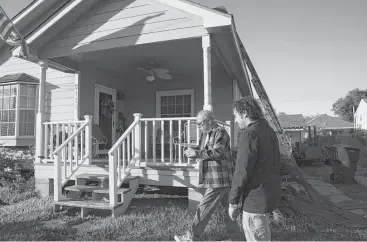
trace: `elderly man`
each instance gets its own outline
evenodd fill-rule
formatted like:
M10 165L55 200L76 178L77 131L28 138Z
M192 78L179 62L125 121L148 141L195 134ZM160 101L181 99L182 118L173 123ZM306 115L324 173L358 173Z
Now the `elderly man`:
M237 122L241 131L239 142L235 171L232 183L229 200L230 204L229 209L229 213L232 219L236 219L236 210L239 206L239 202L242 196L243 203L242 205L243 211L243 225L247 241L259 241L261 240L270 241L271 237L269 213L275 210L280 199L281 182L280 175L280 157L279 146L277 136L264 117L261 109L257 101L251 97L246 97L239 100L234 103L234 110L235 122Z
M198 188L206 188L204 195L197 208L193 222L190 229L184 234L179 236L175 234L174 241L189 241L196 240L201 236L213 213L220 203L225 209L225 222L229 238L233 240L243 240L244 237L236 221L231 220L228 213L228 200L230 185L233 169L230 151L230 137L224 128L218 125L212 112L205 110L201 110L197 116L197 124L202 132L200 137L199 146L195 149L188 149L183 153L190 158L194 158L200 162L199 169L199 181Z

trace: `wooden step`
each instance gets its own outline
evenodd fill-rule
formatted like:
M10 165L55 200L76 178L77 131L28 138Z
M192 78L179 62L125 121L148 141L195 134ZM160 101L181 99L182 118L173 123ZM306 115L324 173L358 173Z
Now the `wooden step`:
M75 207L86 208L101 209L110 210L118 206L122 205L122 203L115 206L111 206L109 202L99 201L85 200L69 198L65 198L60 201L54 203L56 204L54 205L65 206Z
M109 194L109 189L107 188L100 188L98 189L93 191L93 193L104 194ZM133 189L127 188L122 188L118 189L117 195L118 194L125 194L131 191Z
M97 180L102 180L110 178L108 174L95 174L81 173L83 174L75 175L76 179L80 179Z
M82 192L93 192L94 190L101 189L101 187L99 186L95 186L79 185L75 185L71 186L65 187L65 190L69 191Z
M77 179L96 180L107 180L109 179L109 175L107 174L92 174L85 173L77 175L74 177ZM129 176L125 178L124 183L127 183L134 179L136 179L140 177L138 176Z
M130 177L125 178L125 182L128 183L130 188L119 188L117 194L117 205L111 206L108 200L110 195L108 188L97 186L76 185L67 187L64 189L72 192L70 192L73 197L65 198L60 201L55 202L54 205L55 211L59 210L60 206L64 206L77 207L81 208L81 217L85 217L91 210L95 209L110 210L113 217L117 217L125 213L135 194L139 186L139 181L138 176ZM78 194L74 194L77 192L92 192L92 200L86 199L82 199L78 198ZM96 174L82 174L78 176L86 179L96 177Z

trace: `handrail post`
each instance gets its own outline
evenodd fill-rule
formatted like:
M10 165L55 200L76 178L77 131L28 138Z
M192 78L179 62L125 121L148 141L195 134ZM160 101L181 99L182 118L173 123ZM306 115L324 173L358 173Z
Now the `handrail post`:
M141 124L140 120L143 115L140 113L134 113L134 121L138 121L135 127L135 130L134 135L135 133L134 141L135 143L134 148L135 146L134 155L134 159L138 159L137 166L140 167L141 155ZM134 166L136 164L135 162Z
M109 155L109 190L110 206L116 206L117 204L117 161L117 156L116 152L113 152L113 153Z
M89 155L86 157L88 157L85 164L90 165L92 161L92 123L93 117L94 116L86 115L84 116L85 120L88 124L85 129L85 154Z
M58 152L58 153L54 155L54 201L56 201L56 202L61 200L61 185L62 181L61 180L61 161L60 152Z
M231 121L225 121L226 125L227 123L226 130L230 138L230 147L233 148L232 145L234 143L233 140L232 130Z

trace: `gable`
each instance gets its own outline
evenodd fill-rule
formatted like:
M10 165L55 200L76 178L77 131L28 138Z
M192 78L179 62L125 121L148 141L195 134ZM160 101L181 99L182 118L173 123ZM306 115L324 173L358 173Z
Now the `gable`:
M44 58L63 56L77 53L128 46L169 40L202 36L207 33L203 25L203 18L153 0L106 0L101 1L76 21L67 27L39 51L40 55Z
M322 114L307 122L307 125L311 126L315 126L318 128L330 129L343 128L353 128L354 126L352 122L350 122L346 121L339 117L334 117L324 114Z
M305 120L302 114L296 114L292 115L278 115L278 119L281 126L281 127L285 129L290 128L303 128L307 125L306 124Z

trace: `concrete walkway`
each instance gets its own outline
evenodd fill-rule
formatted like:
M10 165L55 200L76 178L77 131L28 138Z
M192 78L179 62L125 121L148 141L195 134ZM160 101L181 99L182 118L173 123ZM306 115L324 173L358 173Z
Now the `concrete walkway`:
M354 178L357 183L362 185L367 188L367 168L366 168L359 166L358 165L356 173Z
M358 202L350 197L349 197L342 192L342 191L338 189L333 185L325 181L323 178L311 176L307 174L305 174L305 178L315 191L319 194L326 197L326 198L338 207L342 207L344 206L349 207L346 205L350 204L349 208L354 204L356 206L358 205ZM357 215L363 216L363 217L367 218L367 210L359 208L355 208L355 209L347 209L351 212ZM360 203L359 203L360 206L362 204Z

